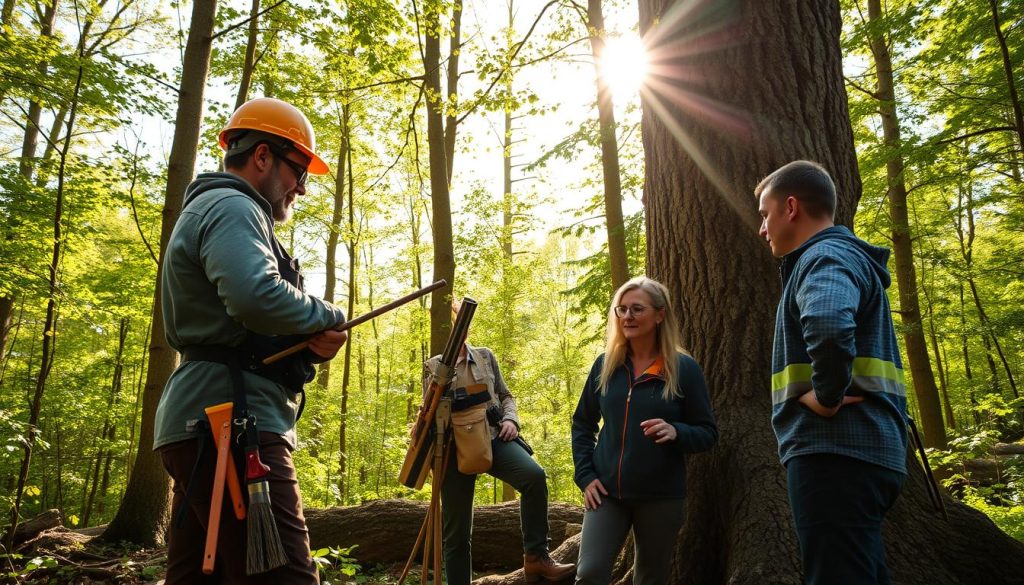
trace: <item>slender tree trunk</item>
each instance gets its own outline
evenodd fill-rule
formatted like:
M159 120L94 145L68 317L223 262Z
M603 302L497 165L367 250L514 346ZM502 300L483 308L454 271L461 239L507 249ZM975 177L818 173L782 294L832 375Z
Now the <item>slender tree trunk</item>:
M49 274L47 304L42 343L42 354L29 413L28 433L23 444L23 455L14 496L15 500L10 513L10 527L7 540L7 550L13 550L14 536L20 517L20 510L30 468L32 453L38 433L40 413L47 380L52 368L54 359L54 344L57 333L57 320L56 307L64 236L63 227L64 202L67 158L69 153L84 71L84 63L80 61L73 92L70 99L71 107L66 138L61 152L53 220L53 240L51 260L48 270Z
M451 211L445 147L445 134L443 124L445 101L441 93L440 78L440 3L436 0L429 0L425 5L425 42L424 63L427 100L427 126L432 209L433 257L433 280L445 279L449 286L433 292L431 296L431 320L430 355L440 354L443 350L451 330L450 304L454 288L455 268Z
M995 344L997 351L1008 377L1008 381L1015 398L1020 396L1010 368L983 306L973 274L973 244L976 234L974 215L973 184L964 185L960 184L957 194L957 217L955 225L961 252L965 265L964 276L961 282L961 301L963 305L963 280L966 280L971 292L979 318L987 350L987 356L991 371L994 389L998 392L998 376L996 366L991 354L991 344L987 338L991 337Z
M900 303L899 313L911 376L920 413L925 446L944 449L947 443L939 396L931 366L922 324L912 238L910 231L904 161L900 152L902 145L900 123L897 110L891 59L883 27L888 25L883 20L880 0L868 0L868 36L876 70L878 106L881 115L884 140L888 154L886 162L893 246Z
M39 131L42 109L42 104L35 100L30 100L19 162L19 173L27 182L31 180L35 164L35 159L38 143ZM13 294L1 294L0 299L0 355L4 354L11 323L15 299ZM53 36L58 2L54 1L45 6L40 23L40 37L48 38ZM3 7L2 22L1 26L10 23L14 6L14 0L5 0ZM36 65L37 72L41 79L49 76L49 61L43 60Z
M796 158L818 159L833 175L839 193L838 222L849 226L861 191L843 80L839 39L841 20L838 3L809 0L724 0L706 3L660 0L640 0L640 24L655 72L642 95L648 254L647 273L669 286L683 329L683 342L704 369L720 429L720 442L711 453L688 457L687 521L677 542L671 584L729 583L733 585L800 584L799 552L774 435L770 427L770 359L776 301L781 291L777 263L757 234L759 221L752 189L765 174ZM930 512L922 473L912 466L901 498L889 515L886 530L887 553L894 582L911 584L1016 583L1024 570L1024 545L1001 533L982 514L946 498L949 523Z
M252 0L248 30L246 50L243 63L240 82L234 108L236 110L248 100L248 95L255 64L254 64L256 49L258 38L258 17L260 10L260 0Z
M133 455L136 444L135 438L139 420L139 409L141 404L140 399L142 395L144 377L142 373L145 369L145 365L148 360L148 355L149 343L152 326L152 321L150 321L147 326L146 334L143 338L142 354L139 361L137 378L135 383L136 385L133 402L133 408L128 440L128 451L125 458L125 469L128 470L132 469L134 465Z
M348 477L347 417L351 370L351 354L355 330L349 330L350 339L346 345L343 369L341 407L339 427L339 463L338 488L343 504L347 501ZM354 175L352 167L352 150L350 146L346 151L347 166L348 222L348 240L346 244L349 262L348 297L347 315L354 315L357 292L358 263L357 250L358 240L355 229L354 210ZM343 110L343 134L351 145L350 109L346 104Z
M103 540L110 542L127 541L150 547L161 542L166 525L169 500L169 483L158 454L152 450L155 412L166 381L177 365L178 355L166 342L161 300L162 265L159 265L154 293L150 354L145 386L138 453L133 465L125 495L115 516L101 536ZM160 242L161 255L166 246L181 208L185 189L193 177L203 109L203 98L209 66L217 0L194 2L184 57L175 130L169 160Z
M0 295L0 359L4 356L7 345L7 341L13 328L13 315L15 302L13 296L4 295ZM5 377L0 373L0 383Z
M4 0L3 2L2 9L0 9L0 26L8 25L12 23L13 13L16 4L16 0Z
M114 431L113 412L122 388L123 366L123 357L129 326L129 321L127 317L121 317L119 325L119 335L118 348L116 352L109 396L102 429L99 438L99 449L97 449L95 469L88 499L83 512L83 526L88 526L96 500L96 495L99 490L101 501L105 494L109 480L109 472ZM99 489L101 468L103 468L102 490ZM99 512L103 511L101 506Z
M933 352L935 356L936 367L939 375L939 388L941 393L943 412L944 410L947 425L955 431L957 428L956 420L951 405L948 392L946 372L944 365L943 355L940 351L939 343L935 325L935 320L933 307L927 286L922 285L922 291L924 294L928 316L929 334ZM924 263L922 263L922 283L924 283Z
M991 347L988 341L990 338L1006 374L1008 384L1015 398L1019 398L1019 393L1011 369L1000 344L997 336L987 314L984 309L976 283L973 277L968 277L968 283L983 330L983 335L986 341L985 344L989 351L989 359L993 372L994 380L996 377L996 366L994 360L991 355Z
M961 320L961 346L964 363L965 377L968 389L969 402L975 425L980 425L980 415L977 409L978 403L974 390L973 383L973 375L969 348L966 317L966 309L963 283L962 280L959 284L960 316Z
M597 101L604 190L605 213L609 255L611 270L611 290L616 290L629 279L629 270L626 252L625 231L622 208L622 198L619 161L612 92L604 72L603 55L605 48L605 38L606 32L601 0L588 0L587 25L596 72Z
M447 93L442 102L447 104L447 111L444 129L444 141L447 183L451 186L457 130L458 82L459 76L459 59L461 48L461 22L463 6L463 0L454 0L452 8L452 31L450 39L450 49L447 64Z
M515 196L512 191L513 186L512 173L513 116L511 110L506 109L504 119L503 156L503 186L502 209L502 251L507 262L511 262L513 255L513 205Z
M98 497L96 504L96 514L102 519L106 509L106 499L108 492L110 481L113 456L113 449L108 447L105 458L102 477ZM116 437L116 426L112 425L106 438L108 444L112 444Z
M82 526L85 527L89 526L91 514L94 504L100 478L100 472L103 462L105 451L103 443L105 439L105 435L108 429L104 428L102 433L99 439L94 462L90 464L91 476L91 481L87 481L88 489L83 489L84 501L82 508Z
M1003 67L1006 77L1014 124L1019 150L1024 150L1024 113L1017 89L1016 78L1006 38L1001 27L998 2L994 0L989 0L990 9L997 42L1000 50Z

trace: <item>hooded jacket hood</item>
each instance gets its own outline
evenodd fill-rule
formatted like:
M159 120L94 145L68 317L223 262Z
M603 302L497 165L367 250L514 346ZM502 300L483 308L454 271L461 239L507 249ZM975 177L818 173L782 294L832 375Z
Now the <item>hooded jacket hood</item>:
M856 237L847 227L839 225L827 228L815 234L795 250L784 256L781 268L783 281L787 280L800 257L811 247L822 242L858 251L862 254L879 278L884 288L888 288L891 283L891 277L887 267L887 263L890 255L890 250L870 244Z
M258 193L254 187L242 178L232 173L226 172L210 172L199 174L186 190L182 210L186 207L201 194L216 189L224 188L236 190L243 193L249 197L272 219L272 209L270 203Z

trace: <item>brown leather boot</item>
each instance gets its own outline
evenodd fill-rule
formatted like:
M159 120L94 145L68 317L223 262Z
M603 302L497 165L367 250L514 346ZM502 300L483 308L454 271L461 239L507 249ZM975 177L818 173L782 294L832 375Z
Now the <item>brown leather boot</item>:
M524 575L527 583L536 583L542 579L551 582L560 582L571 578L575 573L576 564L563 564L555 562L546 551L544 554L524 553Z

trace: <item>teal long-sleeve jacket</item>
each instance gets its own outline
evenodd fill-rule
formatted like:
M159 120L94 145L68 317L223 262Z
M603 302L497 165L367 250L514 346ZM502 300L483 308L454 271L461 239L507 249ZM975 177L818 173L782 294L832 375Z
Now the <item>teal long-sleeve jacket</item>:
M203 173L188 187L183 208L163 257L161 301L168 343L178 351L189 345L240 345L250 332L265 335L306 335L325 330L344 320L342 309L307 294L282 278L274 249L282 250L274 238L271 206L249 183L231 173ZM233 400L227 365L209 362L187 362L176 368L165 388L156 413L154 448L195 436L185 429L189 420L204 418L204 407ZM257 417L258 430L281 434L295 447L295 422L298 405L297 395L269 379L243 372L249 411Z

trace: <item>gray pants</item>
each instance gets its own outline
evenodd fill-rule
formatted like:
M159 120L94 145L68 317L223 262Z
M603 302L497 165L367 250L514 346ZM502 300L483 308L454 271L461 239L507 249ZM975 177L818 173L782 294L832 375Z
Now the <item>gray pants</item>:
M577 570L576 585L606 585L610 583L613 566L628 533L632 527L635 546L633 585L663 585L669 582L671 562L679 530L684 520L685 510L683 498L627 501L605 496L597 509L585 511Z

